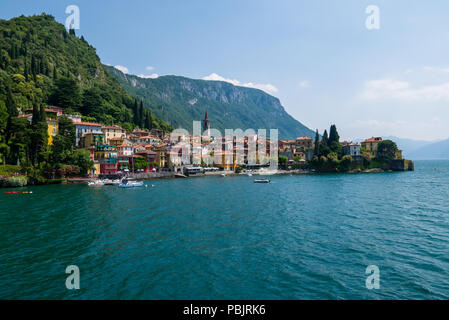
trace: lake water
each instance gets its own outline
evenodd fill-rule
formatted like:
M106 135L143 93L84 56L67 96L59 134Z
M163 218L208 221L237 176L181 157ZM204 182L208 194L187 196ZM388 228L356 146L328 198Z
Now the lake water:
M449 161L416 161L415 172L361 174L272 176L272 184L254 184L251 177L216 177L147 181L149 188L121 189L116 187L90 188L85 185L65 185L24 188L34 194L7 195L0 193L0 298L59 299L449 299ZM65 268L74 264L80 268L80 290L67 290ZM380 270L380 289L368 290L365 285L367 265L377 265Z

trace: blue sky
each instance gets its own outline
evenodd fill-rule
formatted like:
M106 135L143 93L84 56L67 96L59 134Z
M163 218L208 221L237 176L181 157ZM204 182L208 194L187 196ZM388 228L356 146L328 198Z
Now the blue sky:
M54 15L57 21L65 23L67 5L79 5L81 15L79 35L83 35L95 47L103 63L126 67L129 73L147 76L174 74L195 78L224 79L243 85L261 88L279 98L289 113L312 129L319 128L321 132L332 123L336 124L342 138L349 139L378 135L429 140L449 138L449 133L445 126L449 117L449 2L436 0L429 2L412 0L380 1L327 0L289 1L248 0L130 1L49 1L14 0L0 3L0 18L6 19L23 14L30 15L44 12ZM364 26L367 15L364 11L368 5L377 5L380 10L380 30L369 30Z

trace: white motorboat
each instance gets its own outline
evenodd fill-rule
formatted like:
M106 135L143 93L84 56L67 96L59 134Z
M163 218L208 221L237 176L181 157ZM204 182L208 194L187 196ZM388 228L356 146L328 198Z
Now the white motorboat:
M254 183L269 183L271 182L270 179L263 178L261 179L254 179Z
M88 186L93 187L100 187L104 186L104 181L100 180L94 180L96 181L92 181L88 183Z
M104 185L120 185L121 183L122 182L118 179L114 180L110 179L107 179L103 181Z
M136 181L127 179L123 179L121 183L119 185L120 188L126 188L141 187L145 186L143 181Z

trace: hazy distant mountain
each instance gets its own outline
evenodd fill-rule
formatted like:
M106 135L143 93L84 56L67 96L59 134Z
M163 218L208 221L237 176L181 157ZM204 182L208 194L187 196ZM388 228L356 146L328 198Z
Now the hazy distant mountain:
M164 76L154 79L141 78L133 75L125 74L113 67L105 66L109 73L113 75L125 89L129 93L138 99L142 99L145 106L150 108L151 112L176 128L184 128L192 131L192 120L203 120L206 110L212 128L220 129L223 134L224 129L271 129L279 129L279 139L293 139L299 136L307 136L314 137L315 133L287 113L277 98L257 89L235 86L227 82L199 80L176 76Z
M439 141L432 141L416 140L396 137L394 136L383 136L382 138L385 140L390 140L394 141L397 145L399 149L403 151L403 155L404 157L412 159L411 156L413 153L419 149L424 147L435 143ZM354 141L359 143L365 140L366 139L355 139Z
M408 155L409 158L413 160L419 160L442 159L449 159L449 139L445 140L432 143L415 150Z
M400 138L393 136L387 136L382 138L385 139L383 140L388 139L394 141L403 152L403 156L406 157L410 157L411 154L417 150L426 146L434 143L438 141L432 141L416 140L410 139Z

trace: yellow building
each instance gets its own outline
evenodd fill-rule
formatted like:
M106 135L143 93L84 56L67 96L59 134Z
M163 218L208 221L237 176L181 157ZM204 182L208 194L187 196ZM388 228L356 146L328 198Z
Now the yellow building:
M377 157L378 144L383 141L381 137L373 137L368 139L367 139L361 143L361 147L363 151L367 152L373 157Z
M167 157L168 155L168 151L166 147L164 146L159 146L157 147L152 147L151 150L155 152L156 152L156 161L159 168L163 168L168 167L168 161Z
M53 138L57 135L59 127L58 123L58 119L55 112L54 114L46 109L47 113L47 117L46 120L48 128L48 145L52 145L53 143ZM17 117L25 119L27 119L31 124L32 120L32 114L24 114Z
M46 120L48 128L48 145L52 145L53 143L53 137L55 137L57 135L58 131L58 120L50 118L47 118Z
M87 148L99 145L103 145L104 143L104 134L100 133L90 132L88 132L81 137L80 142L80 147L85 148Z
M103 126L101 129L104 135L105 142L106 144L110 144L111 139L122 138L120 139L125 139L126 137L126 130L116 125L113 125L109 126Z

